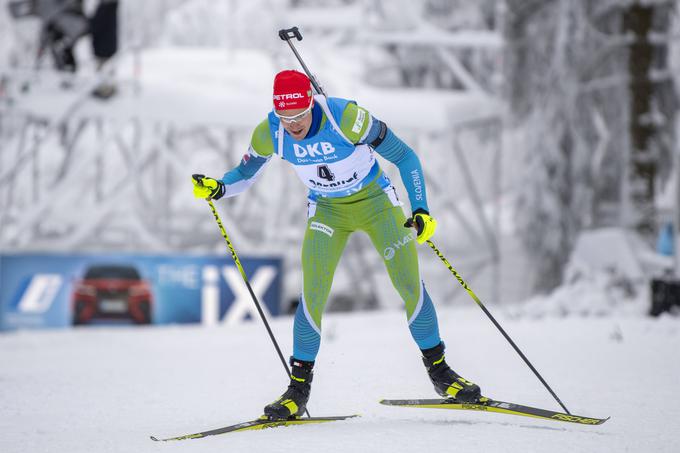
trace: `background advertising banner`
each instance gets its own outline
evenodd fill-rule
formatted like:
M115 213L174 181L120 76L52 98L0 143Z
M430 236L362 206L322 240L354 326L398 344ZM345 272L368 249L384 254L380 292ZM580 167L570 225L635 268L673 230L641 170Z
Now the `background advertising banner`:
M239 272L229 257L180 255L82 255L22 254L18 255L0 255L0 328L7 329L23 327L63 327L73 325L112 323L159 324L176 323L233 324L257 316L255 306ZM280 258L245 258L241 261L252 287L266 314L275 316L280 313L281 299L282 263Z

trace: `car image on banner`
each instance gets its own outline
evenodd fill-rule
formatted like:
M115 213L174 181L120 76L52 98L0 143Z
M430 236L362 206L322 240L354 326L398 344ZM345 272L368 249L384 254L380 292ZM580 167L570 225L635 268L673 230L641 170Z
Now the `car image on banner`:
M24 328L52 328L79 325L100 325L123 324L145 325L199 323L208 326L221 325L230 326L258 318L258 313L240 272L230 257L221 255L167 254L0 254L0 331ZM281 285L283 272L282 259L278 257L246 257L240 259L253 291L266 315L276 316L281 313Z
M152 308L153 300L150 283L141 278L139 271L133 266L127 265L109 264L107 265L94 265L87 268L83 278L74 285L72 296L72 319L74 325L85 324L96 319L128 319L138 324L150 324L152 320Z

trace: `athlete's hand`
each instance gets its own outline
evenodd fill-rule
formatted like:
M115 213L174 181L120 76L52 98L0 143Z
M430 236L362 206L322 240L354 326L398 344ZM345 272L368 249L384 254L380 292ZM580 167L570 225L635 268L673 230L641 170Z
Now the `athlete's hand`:
M192 177L192 182L194 186L193 190L195 197L209 200L214 199L216 200L220 198L224 195L225 189L224 185L221 181L199 174L194 174Z
M415 227L417 234L417 243L422 244L433 236L437 226L436 220L430 216L428 212L422 209L419 209L414 212L412 217L408 219L404 226L407 227Z

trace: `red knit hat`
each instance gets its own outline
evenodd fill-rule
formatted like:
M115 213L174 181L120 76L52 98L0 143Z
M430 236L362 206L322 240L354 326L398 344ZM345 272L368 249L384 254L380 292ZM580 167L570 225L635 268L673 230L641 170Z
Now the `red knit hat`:
M280 72L275 76L273 88L273 102L275 110L282 110L306 108L311 104L312 98L312 91L310 79L305 74L292 70L285 70Z

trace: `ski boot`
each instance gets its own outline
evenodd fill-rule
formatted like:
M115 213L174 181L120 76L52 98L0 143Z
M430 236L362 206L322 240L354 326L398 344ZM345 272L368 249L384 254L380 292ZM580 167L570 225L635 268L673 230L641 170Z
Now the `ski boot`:
M451 398L460 402L475 403L483 400L479 386L467 380L460 376L451 369L445 361L444 350L445 347L443 341L440 344L430 349L422 350L423 356L423 361L431 381L437 393L445 398Z
M310 394L314 362L302 361L290 357L291 371L291 379L287 391L275 401L264 407L264 416L272 420L296 418L305 413L306 407Z

